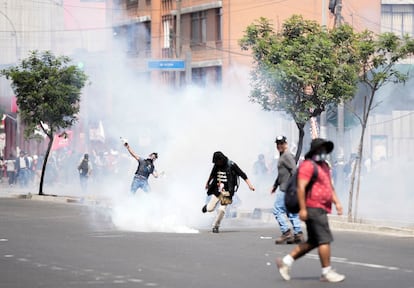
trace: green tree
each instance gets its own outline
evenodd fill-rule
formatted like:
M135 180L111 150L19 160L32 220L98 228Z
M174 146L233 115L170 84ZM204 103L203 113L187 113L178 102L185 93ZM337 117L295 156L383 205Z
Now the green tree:
M304 20L300 15L294 15L285 22L280 32L275 32L269 20L265 18L261 18L248 26L243 37L239 42L242 49L252 51L254 62L254 67L251 73L251 79L252 89L250 99L261 105L264 110L273 111L284 111L294 119L299 131L298 149L296 155L296 160L299 159L303 145L304 127L311 117L315 117L325 110L329 104L335 104L353 97L355 93L359 66L355 54L349 52L354 50L355 43L358 39L351 26L345 25L329 31L314 21Z
M17 104L19 108L19 113L22 121L25 125L24 135L27 139L35 135L34 131L40 128L47 136L49 140L42 169L39 190L39 195L43 195L43 182L48 158L53 143L54 135L71 126L77 121L77 115L80 109L79 105L81 90L85 85L87 78L84 72L75 65L70 65L71 59L65 56L56 57L49 51L44 52L32 51L27 59L23 59L18 65L2 70L1 74L11 81L11 86L17 98Z
M357 153L358 156L352 169L350 187L349 193L348 220L352 222L355 179L357 181L354 216L355 221L357 217L361 170L361 165L363 157L364 138L370 113L379 103L375 100L378 90L385 85L389 83L405 83L409 76L408 73L398 71L396 65L398 62L414 53L414 41L410 36L405 36L401 38L392 33L383 33L379 35L375 35L369 31L364 31L360 36L356 50L359 59L360 67L359 80L362 86L360 90L363 94L362 108L360 112L356 112L355 114L362 128Z

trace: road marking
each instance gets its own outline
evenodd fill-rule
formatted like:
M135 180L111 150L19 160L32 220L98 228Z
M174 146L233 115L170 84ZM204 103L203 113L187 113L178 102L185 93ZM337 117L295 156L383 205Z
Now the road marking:
M2 238L1 240L0 238L0 242L8 242L8 239Z
M142 283L143 281L144 280L133 278L127 280L130 282L137 283Z
M260 239L265 240L270 240L273 238L270 236L260 236Z
M3 256L6 258L13 258L14 256L15 255L7 254Z
M393 266L389 266L377 264L367 263L354 261L350 261L346 258L335 257L331 257L331 262L342 263L352 265L378 269L383 269L393 271L403 270L401 268ZM315 254L307 254L306 257L308 258L315 259L319 260L319 256Z

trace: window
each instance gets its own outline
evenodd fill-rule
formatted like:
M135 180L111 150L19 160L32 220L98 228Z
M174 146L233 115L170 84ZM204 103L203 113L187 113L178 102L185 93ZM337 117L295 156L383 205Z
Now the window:
M410 4L383 4L381 7L381 32L392 32L400 36L407 34L411 36L414 36L413 20L414 16L414 5Z
M172 20L173 22L173 18L171 15L167 15L162 17L163 29L163 48L170 48L173 40L174 33L173 29L173 25Z
M216 66L215 69L216 75L216 79L215 79L217 84L221 84L222 82L222 67L220 66Z
M210 66L212 67L207 67L193 68L192 71L192 84L197 85L201 87L205 87L211 85L220 85L222 81L222 67L220 66Z
M223 11L222 13L222 8L218 8L220 9L216 9L216 41L222 41L222 17Z
M207 27L206 18L206 11L199 11L201 12L196 12L191 14L191 44L199 44L206 43L207 33L206 25Z
M151 54L151 27L150 22L143 22L141 23L137 23L124 26L118 29L114 29L114 36L126 42L126 52L131 56L147 56Z
M127 8L130 7L134 6L134 7L138 5L138 0L126 0Z
M192 71L192 83L201 87L205 87L206 85L206 69L204 68L193 68Z
M167 10L171 10L173 6L172 4L172 0L162 0L162 9Z

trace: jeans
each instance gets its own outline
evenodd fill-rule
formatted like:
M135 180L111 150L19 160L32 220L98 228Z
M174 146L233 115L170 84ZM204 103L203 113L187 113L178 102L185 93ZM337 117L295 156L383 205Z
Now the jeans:
M20 168L18 172L18 179L20 186L25 187L29 186L28 185L29 171L27 168Z
M87 192L87 188L88 182L87 184L88 180L88 176L86 175L80 175L80 184L82 192Z
M15 184L15 172L13 171L7 171L8 182L10 186L11 185Z
M130 189L133 194L135 194L137 190L137 189L141 188L144 192L149 192L150 190L149 183L148 185L148 180L144 177L135 175L131 184L131 188Z
M276 193L276 197L273 209L272 211L280 227L281 232L283 233L287 232L290 228L287 220L286 215L293 227L294 234L297 234L298 232L302 232L301 223L298 213L292 214L294 213L288 213L285 206L285 193L279 190Z

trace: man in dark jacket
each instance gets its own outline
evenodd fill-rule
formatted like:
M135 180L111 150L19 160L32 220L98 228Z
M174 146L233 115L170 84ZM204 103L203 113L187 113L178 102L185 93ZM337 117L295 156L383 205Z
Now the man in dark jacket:
M220 224L224 216L227 205L232 204L232 198L238 187L238 177L241 177L247 184L250 190L254 191L255 189L245 173L240 169L238 165L230 160L221 152L219 150L213 154L213 161L214 165L206 184L207 194L210 198L207 204L202 209L202 213L214 211L217 205L220 203L217 213L217 216L213 224L212 233L218 233Z

